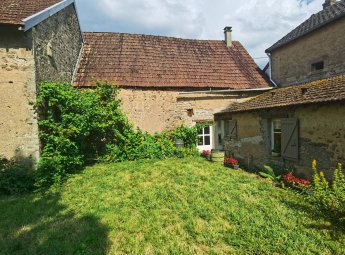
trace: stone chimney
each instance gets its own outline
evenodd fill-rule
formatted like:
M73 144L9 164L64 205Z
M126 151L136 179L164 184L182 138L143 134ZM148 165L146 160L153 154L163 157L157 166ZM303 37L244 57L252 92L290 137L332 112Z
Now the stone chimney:
M338 1L336 0L325 0L325 3L323 5L323 9L325 9L334 4Z
M232 45L232 27L226 27L224 28L225 38L225 42L227 46L228 47L232 47L233 43Z

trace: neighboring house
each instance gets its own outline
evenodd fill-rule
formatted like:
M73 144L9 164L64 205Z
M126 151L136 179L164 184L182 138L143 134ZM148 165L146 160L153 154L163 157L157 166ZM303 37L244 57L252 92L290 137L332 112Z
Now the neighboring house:
M345 70L345 0L338 1L334 0L326 0L323 10L316 14L314 14L308 19L265 51L270 57L271 79L279 86L283 86L292 85L313 80L326 78L334 75L343 73Z
M338 163L345 163L345 75L340 73L345 73L345 21L343 17L345 13L345 2L326 1L324 5L325 9L320 13L315 15L281 40L268 49L272 58L273 79L280 85L284 86L291 82L290 86L271 90L260 95L246 102L233 105L226 110L215 114L215 119L218 124L227 127L222 135L224 139L224 147L228 154L237 157L243 164L249 167L261 167L265 164L283 166L294 165L298 173L310 178L311 163L315 159L319 162L319 166L327 171L331 168L335 168ZM323 70L314 71L310 69L314 61L324 61ZM328 77L316 80L317 75ZM293 84L300 80L309 80L298 84Z
M39 82L46 81L71 82L75 68L82 46L82 36L76 11L74 0L47 0L43 1L29 0L1 0L0 5L0 111L0 154L8 158L15 156L19 157L31 157L36 160L39 154L39 144L37 120L37 116L31 103L35 101Z
M213 114L229 107L232 103L244 101L258 94L271 89L268 82L248 53L240 43L231 39L231 28L227 27L225 31L225 40L191 40L157 36L113 33L84 33L84 51L74 81L74 86L83 88L94 87L97 81L106 81L116 84L121 88L119 96L122 100L124 110L135 125L145 131L152 133L175 128L182 124L190 126L200 123L211 124L204 129L200 135L199 150L205 150L221 147L222 142L216 134L213 124Z

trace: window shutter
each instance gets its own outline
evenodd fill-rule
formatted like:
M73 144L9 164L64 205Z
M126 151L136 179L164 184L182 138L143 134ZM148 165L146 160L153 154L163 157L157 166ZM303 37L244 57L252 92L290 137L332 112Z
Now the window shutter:
M282 157L286 159L297 160L298 160L299 156L299 131L298 121L299 120L291 118L293 119L282 119L281 122L282 139L281 144Z
M230 138L237 138L237 121L235 120L230 120L229 123L229 134Z

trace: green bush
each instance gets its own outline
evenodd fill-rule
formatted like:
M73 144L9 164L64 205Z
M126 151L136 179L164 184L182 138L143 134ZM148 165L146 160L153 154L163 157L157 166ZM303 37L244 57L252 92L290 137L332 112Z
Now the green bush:
M40 117L39 123L41 143L43 147L37 173L36 186L43 187L60 183L70 174L81 169L86 164L102 161L109 162L119 162L127 160L154 159L163 159L171 157L179 157L197 155L196 146L200 125L190 128L182 126L174 131L167 131L159 134L151 135L138 129L134 129L121 109L121 102L117 99L118 87L107 84L98 84L95 90L81 90L74 88L70 84L42 83L40 89L37 100L36 107ZM174 143L175 138L183 139L188 150L175 150Z
M316 161L313 162L314 179L314 186L310 196L308 197L310 201L314 204L319 208L321 212L330 217L337 219L341 219L345 221L345 175L342 169L342 165L340 163L337 169L335 169L334 174L334 179L332 183L327 179L322 171L318 171Z
M206 125L200 124L198 124L190 128L183 125L182 126L177 128L173 133L173 137L178 139L182 139L184 142L184 146L187 148L195 148L195 147L198 142L198 137L199 131Z
M0 159L0 194L6 194L10 195L20 193L25 193L33 190L34 186L34 178L32 168L21 163L14 159L10 160Z

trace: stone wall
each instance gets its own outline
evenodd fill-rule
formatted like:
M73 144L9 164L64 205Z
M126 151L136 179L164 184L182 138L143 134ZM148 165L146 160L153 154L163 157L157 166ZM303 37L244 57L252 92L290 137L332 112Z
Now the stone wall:
M173 129L182 124L191 126L198 122L213 122L213 114L227 108L234 102L243 102L256 94L231 94L227 93L221 94L209 94L203 93L181 94L182 91L187 92L189 90L180 90L166 89L162 90L156 89L121 88L119 96L123 103L123 108L132 123L136 126L149 133L160 132L167 129Z
M36 116L32 106L30 103L35 101L36 96L35 73L34 69L35 65L30 38L26 37L30 34L25 34L16 28L4 27L0 27L0 107L0 154L8 158L15 156L22 157L28 157L32 156L34 159L38 159L39 148L37 124Z
M230 118L237 120L238 130L238 135L237 139L233 139L227 138L224 143L225 147L229 154L240 159L242 164L252 169L259 168L266 164L276 166L282 166L293 165L296 169L297 174L304 177L310 178L312 174L311 167L312 160L316 159L320 168L324 169L329 176L338 163L345 163L345 114L345 103L334 103L332 104L303 106L295 108L290 108L243 113L230 114L221 118L222 119ZM271 156L271 130L270 120L274 118L297 118L299 121L299 159L296 161L290 161Z
M36 101L37 84L41 81L71 82L73 74L82 45L81 33L76 13L73 5L71 5L36 26L27 32L19 31L17 26L0 26L0 135L0 155L10 158L15 156L20 157L31 158L36 161L39 156L39 143L37 117L33 108L32 103Z
M343 73L345 69L345 18L344 18L328 25L314 32L284 46L276 50L272 54L272 77L275 82L280 85L291 84L305 81L307 79L318 79L339 73ZM312 71L312 64L320 61L324 61L324 71Z
M71 82L72 78L79 56L82 45L82 37L77 15L74 6L71 5L62 10L40 23L32 29L32 34L36 66L36 79L37 83L42 81L65 82Z

